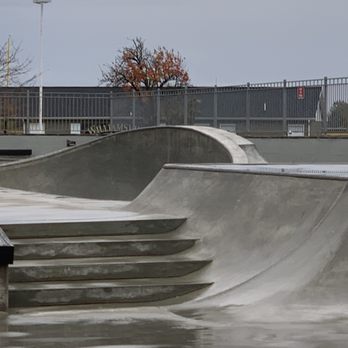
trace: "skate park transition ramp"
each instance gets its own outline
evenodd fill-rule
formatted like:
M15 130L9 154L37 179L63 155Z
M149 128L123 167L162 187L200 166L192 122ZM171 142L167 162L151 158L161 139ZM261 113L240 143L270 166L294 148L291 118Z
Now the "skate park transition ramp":
M347 288L348 284L348 221L346 217L346 211L348 204L348 165L328 167L322 166L283 166L193 165L166 165L151 183L127 208L142 213L165 212L188 217L186 223L179 228L179 233L200 238L201 246L196 249L196 255L213 260L202 274L203 278L213 283L205 292L193 301L190 305L205 306L250 305L267 300L269 304L279 301L320 305L346 304L348 300Z
M251 142L236 135L222 130L206 127L175 126L140 129L106 136L86 144L26 160L0 165L0 185L6 187L39 192L97 199L132 200L140 193L159 171L165 163L265 163Z
M131 300L133 295L137 306L146 302L157 305L159 300L172 299L167 304L188 308L196 306L240 306L251 309L254 304L312 304L316 306L332 306L344 313L348 299L348 222L347 216L348 196L348 165L327 166L323 165L275 166L259 163L263 160L257 156L258 164L248 164L248 156L244 152L242 164L233 164L229 152L222 152L226 158L215 158L217 162L230 162L223 164L166 164L134 200L116 208L119 221L108 220L108 225L94 227L82 220L77 224L57 224L40 223L30 224L0 224L11 240L17 240L17 244L43 258L42 242L35 241L35 248L28 244L33 243L32 238L44 237L47 244L55 244L54 253L61 254L63 249L56 244L78 243L80 238L87 238L89 234L95 233L89 243L100 243L95 234L110 236L102 241L108 244L115 243L141 243L133 261L108 260L108 266L100 264L96 270L87 261L74 263L71 254L65 254L57 265L52 261L20 261L11 269L10 278L14 283L10 292L10 302L15 306L78 304L83 294L86 303ZM88 148L95 158L107 150L101 145L116 142L116 134L86 146L39 159L36 163L56 161L56 170L64 165L75 166L84 162L72 163L78 158L74 152L81 151L87 162ZM6 186L6 171L14 167L13 177L33 163L29 161L1 168L1 185ZM164 242L172 249L149 258L149 248ZM77 283L74 277L86 277L86 266L94 278L89 292L83 279L83 287ZM106 283L105 288L92 288L102 276L121 278L121 282ZM94 182L96 190L107 178L100 169L101 181ZM73 285L70 294L66 288L66 276ZM78 232L73 242L68 240L69 232ZM193 131L185 128L168 128L182 132ZM75 269L74 274L66 274L65 269L71 270L73 265ZM52 231L54 242L46 239ZM118 240L116 232L127 235ZM74 154L66 163L64 156ZM171 147L164 144L163 153ZM131 174L132 166L123 172ZM134 256L134 249L130 255L127 248L127 257ZM16 188L16 181L12 181L11 186ZM133 137L133 133L127 133L126 137ZM26 279L29 284L20 284ZM221 137L225 133L216 131ZM39 287L45 281L44 289ZM65 294L58 296L59 290Z

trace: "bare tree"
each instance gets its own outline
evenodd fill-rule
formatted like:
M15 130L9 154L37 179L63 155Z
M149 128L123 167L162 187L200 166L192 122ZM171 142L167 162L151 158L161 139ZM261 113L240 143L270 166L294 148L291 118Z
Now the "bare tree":
M28 84L32 82L36 79L35 75L28 78L27 74L28 74L31 68L31 60L27 58L22 60L20 57L21 51L22 53L21 45L17 45L13 43L9 46L9 42L5 42L0 48L0 86L18 86Z

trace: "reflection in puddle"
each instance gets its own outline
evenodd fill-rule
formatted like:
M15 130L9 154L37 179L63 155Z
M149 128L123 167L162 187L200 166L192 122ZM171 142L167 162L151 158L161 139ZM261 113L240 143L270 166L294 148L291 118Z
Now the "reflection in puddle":
M78 348L82 347L91 348L115 348L202 347L215 347L272 348L277 347L292 348L296 347L307 348L319 347L332 348L345 348L348 341L347 320L340 319L329 321L311 322L307 321L297 322L247 322L239 319L229 311L219 310L182 311L175 314L159 308L133 310L126 309L79 311L71 311L12 314L4 319L0 319L0 347L13 348L25 347L30 348Z
M0 333L0 347L56 348L75 347L103 348L116 347L136 348L171 347L194 347L197 340L197 330L186 328L184 324L177 321L156 320L136 319L131 321L117 320L109 320L105 322L93 322L83 321L63 323L61 319L59 323L48 320L48 324L42 323L44 317L40 318L40 323L34 317L32 325L27 322L23 326L16 320L11 325L11 316L9 316L7 331Z

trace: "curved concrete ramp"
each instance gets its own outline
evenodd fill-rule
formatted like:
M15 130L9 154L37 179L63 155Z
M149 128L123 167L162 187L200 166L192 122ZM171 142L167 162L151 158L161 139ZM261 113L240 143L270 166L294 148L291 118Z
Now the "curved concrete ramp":
M164 167L155 179L127 209L143 213L169 213L188 217L186 223L179 228L179 232L190 238L200 238L201 242L190 255L212 259L212 263L199 274L203 280L215 283L190 304L199 306L246 305L266 300L272 301L286 299L295 303L312 301L318 304L327 303L347 303L348 269L348 222L347 216L348 196L346 178L327 179L323 177L312 177L302 172L300 177L266 174L250 169L248 173L242 173L240 168L235 169L234 166L216 167L168 165Z
M239 163L244 164L265 162L255 149L252 143L234 134L224 131L207 127L178 127L164 127L150 128L115 134L101 138L90 143L56 152L51 154L0 166L0 186L32 191L65 195L77 197L104 199L131 200L136 197L154 177L165 163Z

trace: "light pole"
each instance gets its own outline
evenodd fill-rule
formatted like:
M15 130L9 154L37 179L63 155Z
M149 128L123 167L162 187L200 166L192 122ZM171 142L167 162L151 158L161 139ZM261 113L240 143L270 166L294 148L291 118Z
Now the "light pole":
M40 5L41 10L40 23L40 55L39 76L39 131L41 135L43 132L43 124L42 120L43 112L43 16L44 4L51 2L51 0L33 0L34 3Z

